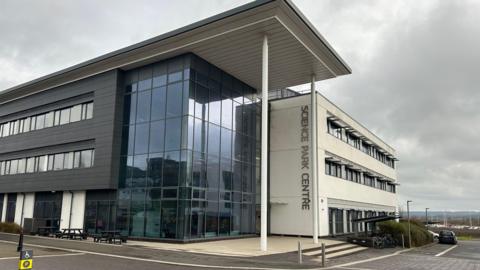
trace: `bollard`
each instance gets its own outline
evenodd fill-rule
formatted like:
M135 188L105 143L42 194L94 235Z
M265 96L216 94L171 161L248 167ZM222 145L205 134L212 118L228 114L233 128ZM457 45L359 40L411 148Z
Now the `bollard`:
M402 248L405 249L405 241L403 233L401 236L402 238Z
M302 246L300 241L298 241L298 263L301 264L303 263L302 252Z
M325 243L323 243L321 244L322 256L322 267L325 267L325 257L326 256L325 252L326 254L325 249Z

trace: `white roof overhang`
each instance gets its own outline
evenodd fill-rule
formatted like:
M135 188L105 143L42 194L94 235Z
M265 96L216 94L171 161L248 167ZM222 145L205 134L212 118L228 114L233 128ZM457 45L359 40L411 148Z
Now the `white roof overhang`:
M6 90L0 93L0 104L108 71L117 69L126 70L189 52L196 54L255 88L261 90L261 81L262 41L265 34L269 37L269 89L277 89L311 82L311 76L315 75L317 81L351 73L350 69L318 32L289 0L262 0L253 2L168 33L108 54L46 76Z

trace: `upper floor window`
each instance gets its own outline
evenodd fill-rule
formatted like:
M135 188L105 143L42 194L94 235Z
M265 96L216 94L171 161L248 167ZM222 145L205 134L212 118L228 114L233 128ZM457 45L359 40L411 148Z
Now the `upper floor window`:
M329 175L336 177L342 177L342 173L341 166L340 164L325 160L325 172L328 176Z
M342 127L333 121L329 119L327 121L328 134L329 133L334 136L340 139L342 139Z
M345 179L351 181L358 183L361 183L361 173L359 171L346 167L345 170Z
M67 107L53 111L51 111L44 113L0 124L0 137L5 137L19 134L51 127L93 118L93 102L86 103L80 104L73 106Z
M87 150L75 151L30 157L0 161L0 175L12 175L19 174L40 172L62 170L77 168L88 168L93 166L94 160L94 149L89 149Z

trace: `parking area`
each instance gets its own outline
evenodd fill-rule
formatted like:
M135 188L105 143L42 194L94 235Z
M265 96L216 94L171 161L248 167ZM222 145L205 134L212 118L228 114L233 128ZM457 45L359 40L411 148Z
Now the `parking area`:
M353 263L344 263L336 266L332 266L333 269L358 269L367 270L394 269L402 270L411 269L428 270L432 269L445 270L476 270L480 269L480 241L459 241L457 246L449 245L435 244L405 252L400 253L380 259L369 259Z

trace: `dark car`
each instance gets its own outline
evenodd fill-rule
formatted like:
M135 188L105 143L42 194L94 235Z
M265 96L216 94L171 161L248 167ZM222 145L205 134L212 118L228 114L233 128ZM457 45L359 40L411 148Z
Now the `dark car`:
M440 231L438 239L439 241L439 243L446 244L457 244L457 237L456 237L454 232L453 231L443 230L444 231Z

